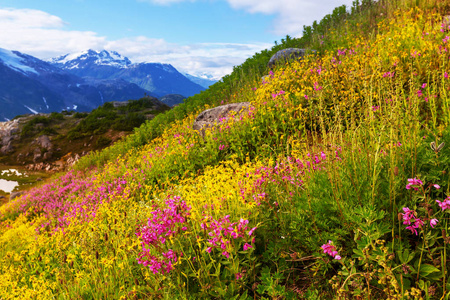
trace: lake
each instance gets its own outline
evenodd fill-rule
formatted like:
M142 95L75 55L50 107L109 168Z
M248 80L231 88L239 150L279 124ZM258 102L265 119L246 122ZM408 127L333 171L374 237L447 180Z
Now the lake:
M23 170L23 168L17 167L0 166L0 194L10 193L15 190L15 191L24 189L28 188L33 185L38 181L40 181L44 178L48 177L48 175L44 173L40 172L32 172Z
M9 193L13 191L15 187L16 187L20 184L16 181L7 180L3 179L0 179L0 190L5 191L3 192Z

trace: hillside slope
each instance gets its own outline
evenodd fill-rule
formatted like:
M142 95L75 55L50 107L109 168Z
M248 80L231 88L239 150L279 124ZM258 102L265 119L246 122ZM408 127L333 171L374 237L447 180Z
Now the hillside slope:
M262 83L259 77L271 51L262 52L235 69L233 74L175 108L145 124L121 142L83 158L72 171L61 175L0 208L0 296L6 299L15 297L48 299L54 298L150 299L401 299L416 298L441 299L449 296L447 253L448 237L447 214L450 207L450 147L444 143L450 139L449 59L448 46L450 31L443 14L450 8L448 1L424 1L363 2L347 12L338 9L335 16L315 25L303 40L284 39L282 47L297 43L306 46L321 45L317 54L277 67ZM198 113L213 106L238 101L250 101L252 108L221 121L203 136L191 128ZM334 27L319 27L332 22Z
M138 100L134 100L115 102L108 102L88 113L71 112L31 115L18 116L12 121L0 123L0 165L21 166L31 170L63 171L68 161L73 161L74 157L81 157L94 150L100 150L133 132L133 129L152 119L157 115L171 108L155 98L147 96Z

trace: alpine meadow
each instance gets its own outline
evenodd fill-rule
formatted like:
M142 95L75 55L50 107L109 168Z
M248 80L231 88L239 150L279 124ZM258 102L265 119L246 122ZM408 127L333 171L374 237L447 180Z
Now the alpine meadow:
M86 155L69 171L57 174L0 207L0 299L406 299L450 299L450 177L450 0L363 0L354 2L352 7L339 7L320 21L304 28L302 38L286 37L269 49L256 54L208 89L188 98L180 105L161 113L109 147ZM193 130L193 122L201 112L221 105L248 102L246 108L218 120L215 125L201 131ZM270 69L267 64L272 55L285 48L307 49L302 59L291 59Z

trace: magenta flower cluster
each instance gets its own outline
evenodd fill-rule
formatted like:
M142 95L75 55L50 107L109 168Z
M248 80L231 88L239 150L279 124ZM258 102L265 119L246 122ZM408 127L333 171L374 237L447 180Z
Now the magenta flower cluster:
M410 210L407 206L403 208L404 213L402 213L403 223L405 225L409 225L405 228L418 235L417 229L423 226L425 224L424 223L421 219L416 217L416 213L414 210Z
M341 257L336 250L336 248L332 241L330 239L327 244L323 244L321 247L322 248L324 253L329 255L333 257L334 259L339 260L341 259Z
M281 90L277 93L272 93L272 98L274 98L274 99L281 95L284 95L285 93L285 91L283 90Z
M200 227L206 232L209 237L207 241L210 246L205 250L209 253L211 253L213 249L219 249L222 255L229 258L232 245L231 244L231 240L241 238L245 241L250 239L257 227L254 227L249 230L248 225L249 221L241 218L238 222L231 222L229 214L218 220L213 219L211 216L205 217ZM243 248L244 251L253 248L254 239L252 239L251 243L245 242Z
M450 196L448 197L442 201L436 200L436 201L442 210L443 211L447 209L450 209Z
M163 273L168 273L173 269L173 265L178 259L177 254L171 249L165 252L160 252L167 240L180 232L187 230L185 224L191 208L177 196L166 200L165 203L167 207L163 209L159 208L151 212L152 217L147 220L147 225L139 229L136 235L142 239L141 243L142 251L137 259L138 263L149 267L154 274ZM152 255L156 252L161 255Z
M395 76L395 72L388 71L390 72L385 72L382 76L384 77L382 78L390 77L388 78L393 78Z
M323 89L324 88L317 83L319 82L314 82L314 89L315 91L319 91Z
M423 185L423 183L420 179L414 178L409 178L408 180L408 184L406 185L406 189L410 189L412 188L416 191L419 189L417 188Z
M325 169L325 164L329 159L323 150L322 152L315 154L307 154L308 158L304 160L287 157L285 162L278 162L273 166L267 166L258 168L252 173L245 175L249 178L254 176L259 177L254 182L251 188L246 187L240 189L241 196L244 201L249 194L258 206L263 202L267 202L265 190L268 183L283 186L291 185L299 188L303 186L303 178L310 172ZM341 149L335 150L335 160L342 160L339 156ZM332 155L332 160L334 155Z
M46 220L36 228L37 233L42 233L48 231L54 233L65 228L70 224L76 222L90 222L95 216L99 206L103 203L109 201L115 197L123 197L125 192L124 188L127 183L125 177L117 178L99 185L94 185L95 180L95 176L90 177L81 172L69 171L64 175L53 181L38 188L31 189L22 197L13 204L19 207L19 211L24 213L44 216Z

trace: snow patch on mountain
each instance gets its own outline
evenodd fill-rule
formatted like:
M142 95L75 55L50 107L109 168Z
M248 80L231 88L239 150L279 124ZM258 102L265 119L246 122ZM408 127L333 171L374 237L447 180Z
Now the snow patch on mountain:
M48 110L49 108L49 106L48 105L45 97L42 97L45 104L47 108Z
M131 65L131 61L126 57L123 56L115 51L110 51L104 50L100 51L90 50L92 49L83 51L64 55L49 60L50 63L60 65L66 69L70 69L81 68L84 64L91 63L96 65L111 66L119 68L126 68Z
M35 69L24 64L24 59L13 52L5 49L0 48L0 61L5 65L15 70L25 74L25 76L27 72L31 72L37 74L39 73L35 70Z
M34 110L28 106L26 105L23 106L25 107L29 110L34 114L38 114L40 112L38 112L35 110Z

